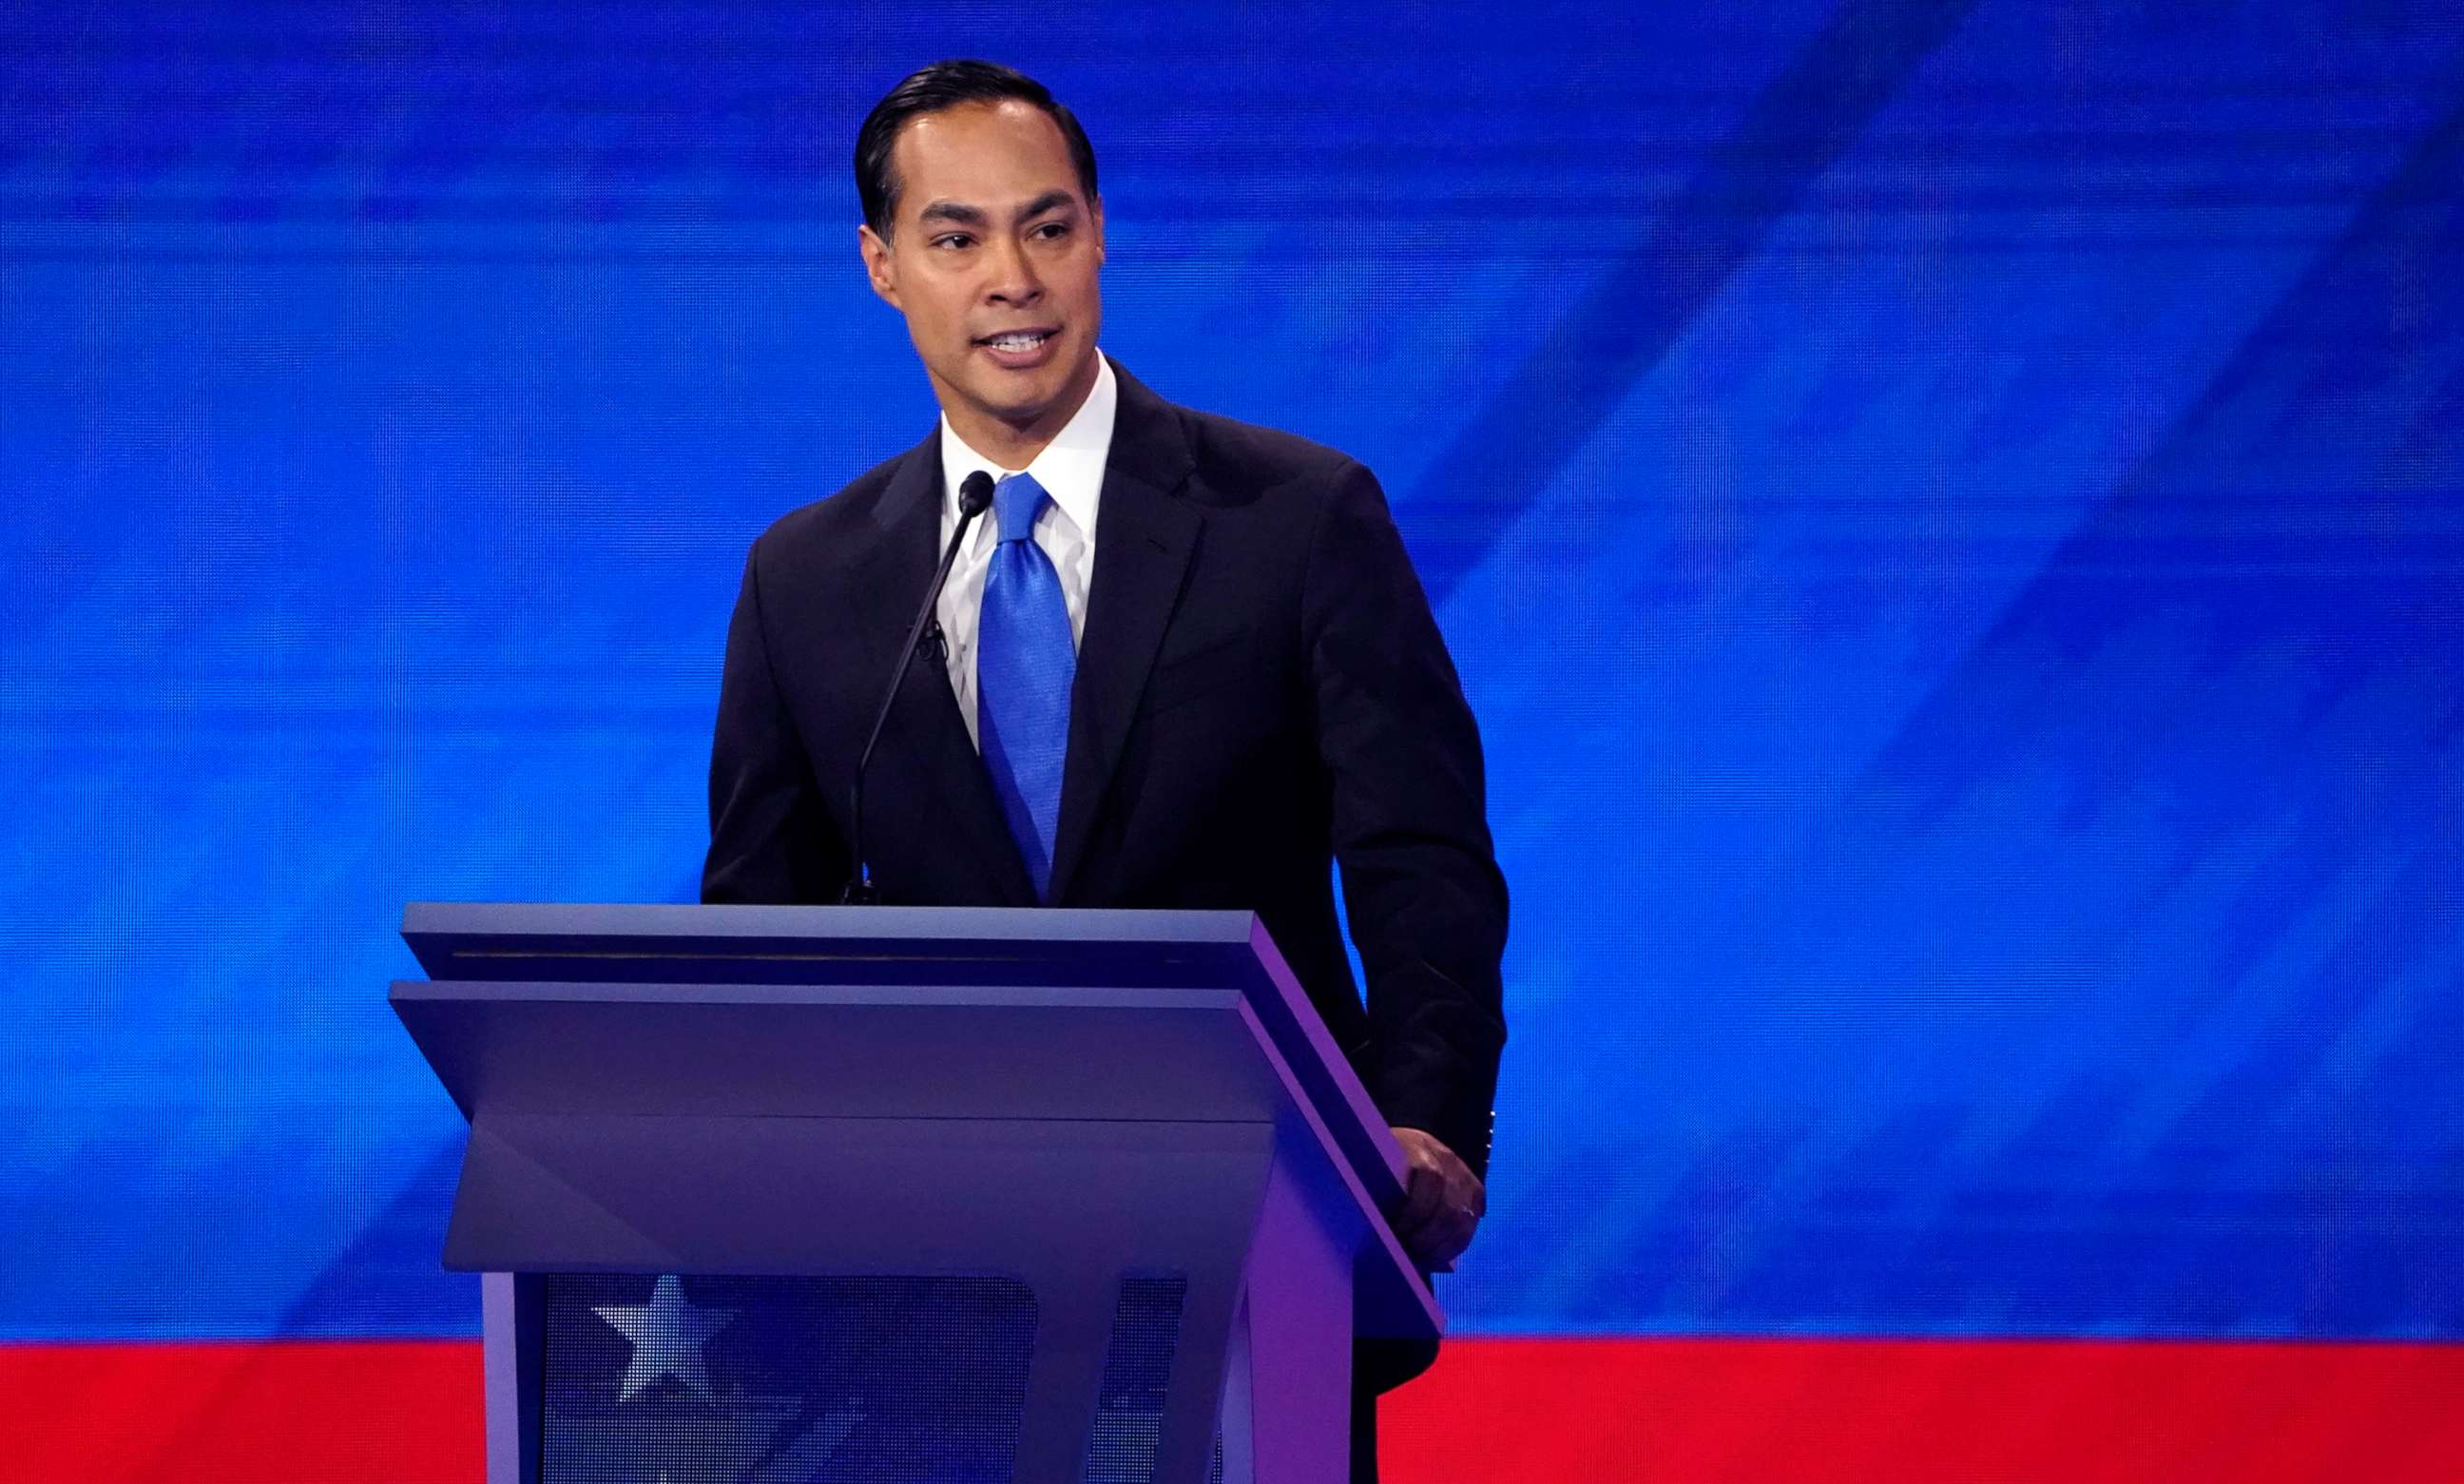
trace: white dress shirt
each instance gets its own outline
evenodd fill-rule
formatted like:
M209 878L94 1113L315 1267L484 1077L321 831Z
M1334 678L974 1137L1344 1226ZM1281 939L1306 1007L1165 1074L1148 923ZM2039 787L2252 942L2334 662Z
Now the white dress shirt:
M1031 537L1053 564L1064 595L1074 645L1082 638L1092 571L1100 496L1115 419L1117 389L1114 374L1099 351L1097 378L1084 404L1053 440L1023 471L1007 471L977 452L956 433L944 413L940 429L945 488L939 532L943 548L957 525L959 487L968 475L981 469L998 480L1013 472L1030 474L1051 498L1036 521ZM982 592L992 555L1000 543L995 510L988 508L974 523L936 603L936 618L945 639L950 682L971 739L980 747L978 721L978 630Z

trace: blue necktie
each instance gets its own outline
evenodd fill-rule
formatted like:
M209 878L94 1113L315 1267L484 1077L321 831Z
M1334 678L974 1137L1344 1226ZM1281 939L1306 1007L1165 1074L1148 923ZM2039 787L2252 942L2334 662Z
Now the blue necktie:
M1039 899L1047 894L1066 757L1076 649L1057 570L1030 535L1048 495L1031 476L1022 473L1000 479L993 498L1000 540L986 577L979 615L978 714L981 754Z

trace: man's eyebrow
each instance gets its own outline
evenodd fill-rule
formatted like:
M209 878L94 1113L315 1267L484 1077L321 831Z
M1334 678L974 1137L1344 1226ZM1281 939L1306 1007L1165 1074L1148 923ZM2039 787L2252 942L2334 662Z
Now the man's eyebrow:
M970 226L982 226L989 218L982 209L963 203L937 199L923 207L919 212L919 222L942 221ZM1013 223L1023 223L1056 209L1076 205L1076 197L1069 190L1055 188L1033 198L1013 214Z
M1060 207L1075 205L1076 199L1072 192L1056 188L1045 192L1025 204L1014 214L1014 223L1021 223Z

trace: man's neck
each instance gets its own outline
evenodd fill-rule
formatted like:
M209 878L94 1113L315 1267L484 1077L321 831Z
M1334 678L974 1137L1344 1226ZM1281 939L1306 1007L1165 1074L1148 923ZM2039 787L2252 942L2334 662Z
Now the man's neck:
M942 397L942 408L952 429L966 445L1005 471L1023 471L1067 427L1091 393L1099 375L1099 360L1090 356L1076 384L1027 423L1013 423L947 396Z

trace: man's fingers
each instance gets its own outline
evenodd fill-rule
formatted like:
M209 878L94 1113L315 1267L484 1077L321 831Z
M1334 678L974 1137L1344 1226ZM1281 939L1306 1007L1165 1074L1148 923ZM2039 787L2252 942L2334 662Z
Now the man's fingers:
M1445 1181L1434 1171L1416 1163L1409 1169L1403 1205L1394 1223L1399 1234L1415 1231L1441 1213L1446 1206Z
M1407 1228L1397 1223L1397 1234L1410 1251L1422 1258L1450 1257L1466 1247L1481 1218L1477 1207L1465 1205L1450 1196L1424 1219Z
M1454 1262L1468 1246L1477 1228L1478 1216L1467 1207L1449 1207L1419 1230L1411 1246L1414 1255L1434 1272L1451 1272Z
M1485 1207L1485 1186L1462 1161L1432 1137L1414 1129L1395 1129L1408 1159L1402 1201L1393 1214L1392 1224L1398 1239L1416 1259L1433 1271L1450 1271L1453 1260L1466 1248Z

